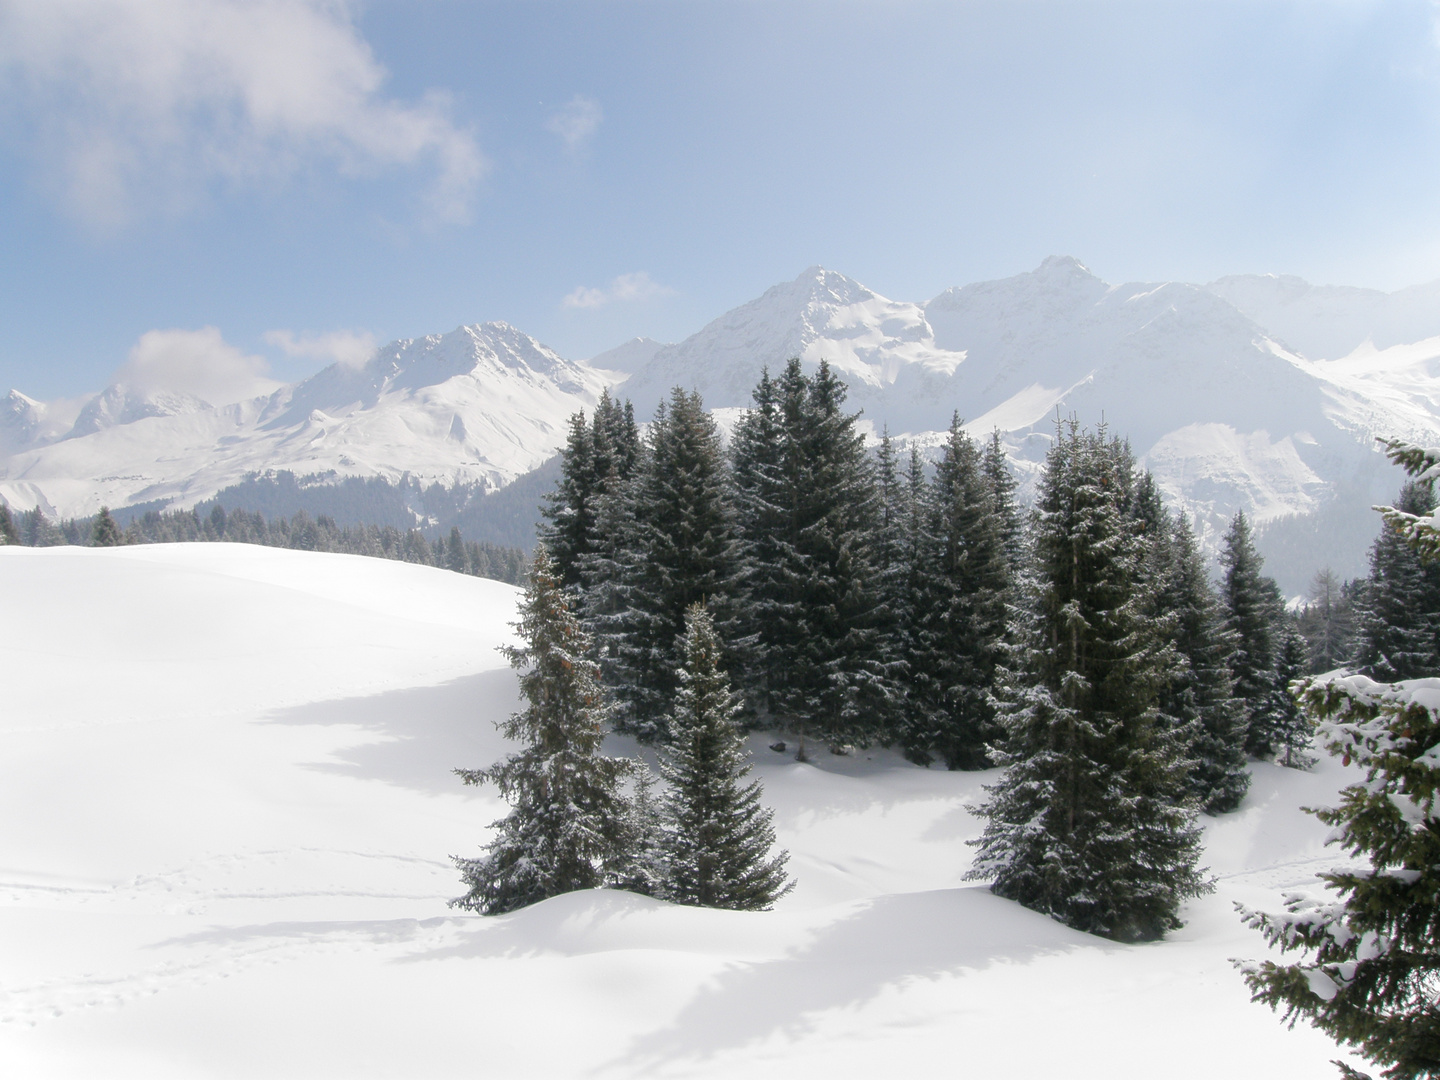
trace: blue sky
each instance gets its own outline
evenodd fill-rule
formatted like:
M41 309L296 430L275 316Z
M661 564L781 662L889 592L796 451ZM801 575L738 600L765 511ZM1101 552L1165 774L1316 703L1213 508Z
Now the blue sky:
M1046 254L1075 254L1106 280L1210 279L1231 272L1278 272L1389 289L1440 277L1440 9L1429 3L883 3L344 3L314 0L0 0L0 383L46 399L97 391L120 368L165 372L181 389L303 375L374 343L503 318L572 357L587 357L639 334L672 341L815 262L840 270L893 298L926 299L949 286L1031 270Z

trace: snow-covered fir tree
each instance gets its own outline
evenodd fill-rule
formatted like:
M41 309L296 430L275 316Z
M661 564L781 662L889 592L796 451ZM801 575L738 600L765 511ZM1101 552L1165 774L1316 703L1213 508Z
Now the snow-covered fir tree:
M1190 735L1188 788L1206 812L1216 814L1237 809L1251 783L1245 750L1246 719L1242 703L1232 695L1232 677L1226 662L1234 643L1223 627L1225 613L1211 584L1188 520L1180 515L1170 524L1170 574L1161 594L1161 606L1175 615L1171 641L1182 664L1161 690L1160 709Z
M652 421L630 496L627 549L618 559L618 589L624 601L606 635L615 659L606 663L618 702L617 727L646 741L663 741L667 735L665 719L676 689L685 614L691 604L705 600L723 621L733 620L734 598L739 586L740 552L732 505L728 497L729 477L717 429L697 393L676 389Z
M1276 659L1278 643L1275 626L1279 596L1272 580L1262 576L1263 561L1254 545L1251 530L1243 512L1237 513L1224 537L1220 559L1223 569L1221 596L1226 612L1225 628L1234 643L1227 662L1234 679L1234 695L1242 701L1245 711L1247 752L1258 757L1270 757L1278 747L1277 734L1267 722L1277 684Z
M1298 690L1303 710L1318 724L1318 738L1331 754L1364 767L1366 780L1343 789L1339 807L1310 811L1332 830L1331 839L1359 863L1318 875L1328 891L1320 896L1295 891L1285 897L1285 912L1267 913L1241 907L1242 914L1278 949L1305 954L1299 963L1252 962L1241 965L1255 999L1281 1011L1289 1022L1302 1018L1381 1065L1389 1080L1418 1080L1440 1076L1440 844L1440 753L1440 679L1426 678L1380 684L1363 675L1333 672L1309 678ZM1431 511L1414 512L1395 507L1382 511L1395 535L1431 557L1440 552L1440 523ZM1440 450L1388 443L1391 458L1427 483L1440 473ZM1338 1061L1347 1078L1364 1075Z
M110 513L107 507L101 507L92 527L91 544L98 547L119 546L124 542L119 528Z
M605 390L588 425L583 410L570 418L566 444L562 451L561 476L556 488L547 496L540 510L544 519L537 538L546 545L563 586L574 591L581 586L581 565L596 541L596 519L607 480L613 470L622 481L628 479L639 455L639 437L630 402L619 404Z
M773 812L762 805L759 780L745 781L750 769L739 719L741 708L722 666L721 643L709 613L699 602L688 609L682 642L683 666L669 721L670 740L662 754L661 771L668 786L662 802L665 897L678 903L741 910L767 910L794 886L785 871L788 853L774 851Z
M893 442L886 430L876 451L877 517L870 547L880 604L878 608L879 660L886 677L896 688L908 688L914 675L915 619L917 610L918 550L912 539L918 524L920 491L900 472ZM889 697L887 714L875 724L883 739L899 738L906 729L910 695L902 689Z
M528 706L497 725L507 738L520 742L523 748L488 769L456 769L465 784L494 783L512 810L494 825L495 835L479 858L454 857L468 891L451 905L488 914L508 912L558 894L581 889L631 884L643 875L634 860L648 850L643 818L626 796L623 785L637 770L633 760L605 756L601 750L608 710L588 640L570 608L569 601L543 544L536 549L517 627L524 646L505 648L512 665L520 670L519 688Z
M982 470L991 490L999 520L1006 559L1012 570L1022 563L1024 542L1022 517L1017 500L1018 483L1010 470L1000 431L995 428L985 445L982 458Z
M1360 672L1378 680L1392 681L1440 675L1440 561L1424 559L1394 526L1385 525L1371 548L1371 570L1360 595L1355 661ZM1393 508L1403 513L1419 516L1431 514L1435 508L1435 497L1429 485L1410 483L1403 488Z
M755 671L764 675L765 685L751 688L779 723L797 732L802 757L810 735L837 749L849 744L867 744L879 734L878 721L887 715L895 687L886 676L882 640L883 611L870 548L878 508L873 469L853 415L844 412L845 387L823 361L813 377L805 376L798 360L791 360L779 381L762 380L750 418L736 430L736 477L745 558L747 627L757 649Z
M970 878L993 881L993 891L1080 929L1124 941L1155 939L1179 925L1180 904L1210 888L1196 864L1201 846L1195 808L1185 789L1184 749L1175 730L1160 721L1156 702L1174 661L1155 631L1143 582L1144 542L1125 505L1134 463L1126 446L1080 429L1073 421L1060 429L1047 459L1032 523L1032 559L1024 641L998 681L1006 770L979 811L987 820Z
M985 476L981 453L956 414L927 494L919 583L910 658L910 709L900 738L907 757L922 764L938 756L950 769L986 767L986 744L998 735L989 693L1006 628L1010 570L1005 549L1005 525L992 478Z
M1328 566L1315 573L1307 590L1306 601L1299 614L1297 626L1306 643L1307 673L1322 673L1351 662L1354 652L1354 587L1349 583L1342 582Z

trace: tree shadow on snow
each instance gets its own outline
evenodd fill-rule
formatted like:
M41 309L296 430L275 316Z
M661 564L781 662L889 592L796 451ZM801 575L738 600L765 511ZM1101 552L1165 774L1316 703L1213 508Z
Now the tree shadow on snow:
M889 987L1002 964L1023 964L1041 956L1087 948L1111 952L1124 947L1074 930L976 887L882 896L819 931L810 941L776 960L735 964L701 989L668 1027L638 1037L622 1056L600 1067L630 1073L652 1071L678 1059L704 1058L779 1035L798 1040L815 1030L825 1013L862 1006Z
M265 722L287 725L349 725L380 738L333 751L331 761L311 763L308 767L347 776L378 780L428 794L457 792L461 784L452 772L456 767L481 768L492 764L513 749L494 727L518 707L517 681L513 670L502 668L465 676L437 686L407 688L366 696L311 703L273 712Z

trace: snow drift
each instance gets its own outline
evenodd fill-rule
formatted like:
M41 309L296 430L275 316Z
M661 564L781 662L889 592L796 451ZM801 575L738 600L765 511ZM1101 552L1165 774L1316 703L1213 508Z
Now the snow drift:
M492 790L462 788L450 768L488 764L506 751L492 723L516 705L515 679L498 655L518 594L511 587L424 567L355 557L214 544L108 549L0 549L0 590L8 601L0 636L6 708L0 715L0 955L0 1073L44 1077L455 1077L932 1075L939 1066L995 1078L1048 1076L1309 1078L1326 1073L1336 1048L1307 1028L1291 1031L1248 997L1228 958L1264 953L1230 908L1234 900L1265 906L1330 862L1321 827L1297 808L1329 801L1352 776L1328 759L1312 774L1261 766L1241 811L1208 823L1206 859L1218 891L1186 908L1187 927L1165 942L1130 947L1084 936L961 882L980 823L966 809L993 775L921 770L881 751L801 765L752 742L757 767L800 886L770 914L683 909L622 893L571 893L506 917L455 916L444 904L460 887L448 855L475 852L501 809Z

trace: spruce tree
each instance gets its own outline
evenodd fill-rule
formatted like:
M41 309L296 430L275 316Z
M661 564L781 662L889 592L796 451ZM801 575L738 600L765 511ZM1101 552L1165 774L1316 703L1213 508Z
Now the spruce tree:
M630 883L637 875L632 856L647 849L644 836L635 834L643 824L622 788L637 767L631 760L607 757L601 751L608 711L588 640L575 617L545 547L537 546L516 627L525 645L504 649L512 665L521 671L519 686L527 708L496 725L507 738L521 742L521 749L488 769L455 769L465 784L495 783L512 810L494 825L496 833L479 858L453 857L468 891L451 905L488 914L501 914L568 891Z
M916 605L913 585L915 576L914 555L908 544L908 531L916 510L911 504L912 494L905 478L900 475L894 447L887 429L876 452L877 514L871 552L879 603L877 609L878 659L887 679L898 689L889 699L887 716L876 721L884 739L896 738L906 729L910 698L902 689L909 686L915 673L914 658Z
M701 603L688 608L682 644L683 662L678 690L667 722L671 737L662 757L661 772L668 785L662 808L666 877L664 896L678 903L738 910L767 910L794 886L785 873L788 852L774 853L773 812L761 805L761 782L744 780L750 771L742 730L737 721L741 706L731 690L721 662L721 645L712 619Z
M1343 789L1339 807L1310 811L1332 830L1331 839L1360 864L1317 875L1327 890L1319 896L1296 892L1286 895L1284 912L1268 913L1241 907L1247 921L1283 952L1305 953L1300 963L1251 962L1241 965L1254 999L1282 1012L1290 1023L1302 1018L1381 1065L1389 1080L1412 1080L1440 1076L1440 1004L1435 996L1440 979L1440 759L1440 711L1432 679L1379 683L1363 675L1332 672L1308 678L1296 694L1329 753L1365 768L1366 780ZM1431 559L1440 549L1440 528L1431 513L1382 508L1389 529ZM1392 459L1426 480L1440 472L1440 454L1393 441L1387 445ZM1364 1075L1336 1061L1347 1078Z
M911 658L913 707L902 740L907 758L924 764L937 755L951 769L975 769L987 766L986 744L998 735L989 694L1007 625L1006 603L1009 580L1003 521L997 507L993 481L985 475L980 452L955 415L927 499L921 581Z
M543 521L537 531L539 541L544 544L562 587L574 589L580 585L580 560L588 553L593 534L595 486L592 433L581 410L570 417L566 444L561 455L561 475L554 490L547 495L541 507Z
M1326 566L1315 573L1307 592L1307 602L1299 614L1298 629L1306 643L1307 673L1320 673L1342 666L1351 660L1354 649L1354 623L1351 599L1352 591Z
M777 711L774 695L783 682L783 656L775 646L774 627L778 618L793 612L795 600L781 588L781 547L789 535L785 473L785 434L780 411L779 389L766 368L752 394L752 405L737 423L731 442L732 497L740 540L740 622L738 630L748 645L752 660L738 674L737 685L754 711L764 717L773 717Z
M982 470L990 488L999 522L1006 559L1012 571L1020 566L1023 556L1023 530L1021 517L1016 498L1018 484L1010 470L999 430L995 428L986 443L982 459Z
M91 544L98 547L119 546L123 541L119 528L111 516L107 507L102 507L95 519L91 535Z
M13 519L8 505L0 503L0 544L9 544L13 545L19 543L19 537L14 525Z
M677 388L655 416L633 490L630 541L618 571L625 604L609 642L614 647L613 683L619 704L617 727L648 742L666 738L665 718L676 688L685 613L691 604L705 599L722 620L732 620L741 562L733 510L728 497L729 479L717 429L698 394Z
M463 539L457 526L452 526L448 539L444 547L444 564L447 569L457 573L467 573L469 569L469 562L467 550Z
M1211 583L1189 522L1182 515L1171 522L1172 571L1161 604L1175 615L1172 643L1183 664L1161 690L1160 711L1189 733L1190 770L1186 786L1206 813L1217 814L1232 811L1240 805L1251 781L1245 750L1246 719L1242 703L1233 696L1233 680L1226 662L1235 645L1223 626L1225 614Z
M1183 750L1173 729L1158 721L1157 699L1173 663L1155 632L1142 579L1143 540L1125 504L1134 466L1126 447L1071 423L1060 429L1047 459L1033 520L1027 623L1014 667L1002 670L997 692L1006 738L1003 763L1009 766L979 812L988 819L969 878L993 880L992 891L1086 931L1125 941L1152 940L1179 926L1179 904L1211 887L1196 866L1201 843L1193 805L1186 797Z
M1263 560L1255 549L1249 524L1243 512L1237 512L1223 540L1221 562L1224 570L1221 593L1226 612L1225 630L1231 635L1233 647L1227 661L1234 678L1234 694L1244 704L1247 752L1258 757L1270 756L1276 748L1276 734L1269 726L1267 718L1276 686L1276 642L1273 624L1276 614L1276 596L1273 583L1261 575Z
M1359 672L1378 680L1393 681L1440 675L1440 561L1422 558L1398 528L1386 523L1371 549L1371 571L1360 598L1355 658ZM1434 513L1436 499L1430 485L1411 482L1402 489L1394 507L1403 513L1420 517Z
M761 696L776 720L797 733L803 758L807 736L817 737L837 751L850 744L865 745L879 735L898 688L886 675L883 648L883 612L871 554L878 506L873 470L854 416L843 411L845 387L823 361L813 377L805 376L797 359L792 359L778 383L763 379L756 395L756 420L737 431L737 483L746 570L746 607L766 681Z
M1266 724L1272 735L1277 762L1291 768L1309 769L1315 761L1304 749L1311 740L1313 727L1291 692L1292 684L1308 672L1308 652L1306 643L1295 622L1288 617L1283 617L1278 628L1279 643L1276 658L1276 681L1266 713Z

